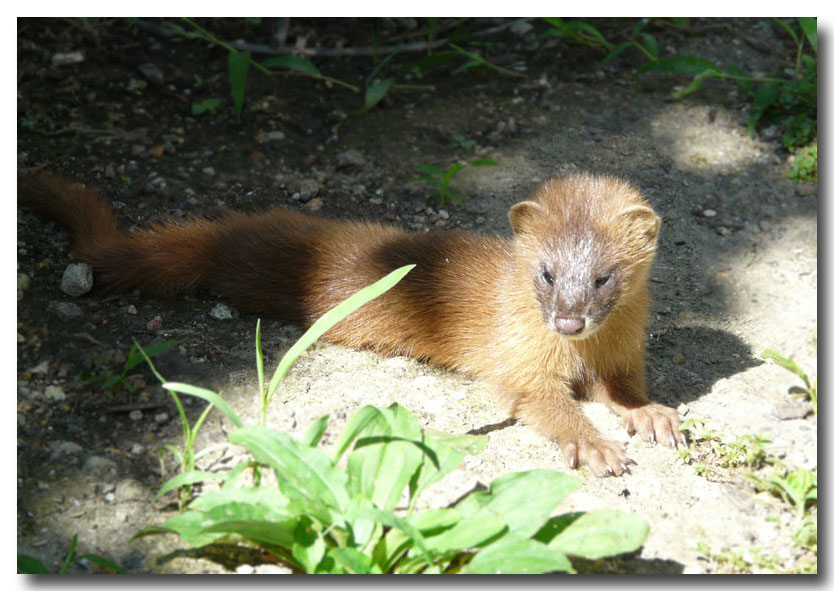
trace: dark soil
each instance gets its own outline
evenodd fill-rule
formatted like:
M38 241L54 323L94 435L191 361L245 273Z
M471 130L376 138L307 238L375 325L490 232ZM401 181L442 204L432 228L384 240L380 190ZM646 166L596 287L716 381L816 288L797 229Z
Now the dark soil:
M788 394L798 379L759 357L765 347L793 356L811 376L816 376L817 188L787 181L788 155L779 145L777 123L763 122L753 139L747 133L748 98L732 83L718 81L678 102L669 98L674 85L689 82L662 76L632 77L642 58L628 51L600 70L605 53L563 40L538 38L548 25L540 21L469 39L465 35L512 21L474 18L437 34L482 42L483 56L518 76L478 67L454 74L464 60L459 56L400 82L424 87L391 92L376 108L363 112L363 94L300 75L250 72L243 114L236 118L229 90L227 51L207 42L160 36L150 28L119 20L19 19L18 24L18 169L46 167L110 195L126 224L140 226L158 218L212 215L221 207L250 211L281 205L332 217L366 217L420 231L442 228L509 234L506 210L549 177L576 170L624 176L642 189L664 220L653 281L655 297L649 343L650 395L732 439L753 432L771 439L767 449L791 465L816 470L816 417ZM80 552L100 553L134 572L280 572L248 556L158 559L184 547L174 536L131 539L143 526L160 523L175 510L172 496L153 499L162 481L178 469L170 454L159 455L163 443L179 444L180 426L173 404L144 366L133 368L115 387L101 388L102 380L121 373L132 343L180 342L155 360L163 376L221 391L247 421L257 416L253 341L256 317L234 311L227 321L213 317L219 298L204 292L179 300L150 299L139 294L67 296L59 285L71 257L68 238L53 224L18 210L17 400L18 552L38 557L56 571L74 534L78 534ZM511 424L484 385L416 362L321 345L298 361L270 410L270 424L295 436L322 413L334 418L328 433L336 433L349 415L365 404L401 403L417 414L424 427L459 433L492 425L488 448L435 488L428 501L438 507L505 472L542 467L567 470L556 447L521 424ZM778 569L788 570L809 557L791 541L797 525L792 507L751 489L739 470L704 477L671 450L628 439L615 418L593 404L587 410L605 435L625 441L638 466L624 478L597 479L582 470L585 485L561 511L608 507L644 514L652 524L649 538L631 572L714 572L726 567L707 559L697 546L773 557ZM693 20L688 31L652 26L664 54L690 54L760 73L779 72L792 63L795 47L783 30L766 20ZM372 46L372 30L383 45L426 39L424 20L292 19L287 43L332 49ZM452 183L466 194L460 204L440 204L430 185L413 181L415 165L448 166L481 156L498 161L499 167L465 169ZM375 64L372 56L312 57L323 74L363 87ZM219 38L268 43L274 23L206 19L199 22ZM264 318L264 348L273 363L301 333ZM228 424L214 416L201 431L198 448L224 441ZM604 35L617 44L628 38L633 21L600 21ZM193 116L192 104L211 98L221 99L216 112ZM427 56L422 52L403 52L392 61L398 68ZM230 457L213 454L201 463L203 469L222 468ZM455 133L475 143L471 151L453 142ZM193 421L203 403L187 401ZM61 56L77 52L80 60L62 63Z

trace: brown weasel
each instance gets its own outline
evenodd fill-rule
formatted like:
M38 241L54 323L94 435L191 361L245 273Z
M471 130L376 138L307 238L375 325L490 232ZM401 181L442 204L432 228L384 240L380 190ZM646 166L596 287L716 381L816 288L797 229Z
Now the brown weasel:
M306 327L340 301L398 267L413 263L417 265L397 286L357 311L328 332L325 339L348 346L411 356L490 380L509 400L513 414L558 442L570 467L586 463L598 476L623 474L631 462L621 444L602 438L583 413L577 398L602 401L622 417L629 434L637 433L645 440L676 446L681 440L677 411L649 401L644 390L644 343L650 305L649 276L661 221L635 188L615 178L574 175L548 182L529 200L514 205L508 213L515 237L504 239L461 232L410 233L377 223L321 219L282 208L255 214L230 212L215 220L167 221L136 232L121 230L111 206L99 195L44 172L18 180L19 203L61 223L72 234L76 256L93 267L99 286L119 292L136 288L154 295L175 295L205 285L243 309Z

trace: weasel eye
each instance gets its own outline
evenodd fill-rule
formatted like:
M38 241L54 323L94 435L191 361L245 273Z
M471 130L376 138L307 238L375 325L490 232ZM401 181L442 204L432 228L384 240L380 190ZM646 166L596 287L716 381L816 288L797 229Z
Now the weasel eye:
M598 277L595 281L595 288L598 289L607 284L611 278L611 274L609 272L608 274Z
M552 275L546 270L544 270L541 276L544 281L549 285L553 285L553 280L554 282Z

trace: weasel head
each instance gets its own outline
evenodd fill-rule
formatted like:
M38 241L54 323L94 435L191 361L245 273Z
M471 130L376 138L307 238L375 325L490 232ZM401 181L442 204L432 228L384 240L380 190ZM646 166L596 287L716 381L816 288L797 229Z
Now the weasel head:
M532 291L546 325L561 336L568 339L584 339L594 334L616 307L643 288L654 254L660 220L635 190L621 181L582 175L548 183L532 200L516 204L510 211L510 219L515 235L516 260L531 281Z

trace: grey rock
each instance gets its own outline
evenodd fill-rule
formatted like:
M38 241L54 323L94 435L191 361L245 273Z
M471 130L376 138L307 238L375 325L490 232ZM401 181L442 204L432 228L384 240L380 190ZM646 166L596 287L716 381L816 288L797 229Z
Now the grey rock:
M71 296L76 297L86 294L91 290L93 285L92 268L85 263L75 263L67 266L62 277L61 290L65 293Z

